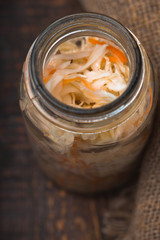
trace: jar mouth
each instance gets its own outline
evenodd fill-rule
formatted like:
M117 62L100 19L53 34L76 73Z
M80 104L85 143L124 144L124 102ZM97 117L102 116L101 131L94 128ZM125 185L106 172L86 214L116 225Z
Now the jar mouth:
M74 121L82 121L94 119L110 118L120 113L126 109L132 103L137 92L141 85L140 78L142 66L142 62L140 50L137 42L129 30L128 30L121 24L115 20L107 16L99 14L93 13L80 13L67 16L58 20L45 29L35 42L31 52L31 55L29 59L29 73L31 81L31 87L33 92L38 99L45 108L50 114L57 114L70 116L72 120L77 119ZM111 102L105 105L103 105L97 108L87 109L73 107L65 104L56 99L46 88L43 82L43 68L45 60L47 55L51 50L51 48L56 47L59 42L63 41L71 37L76 36L85 36L83 35L97 36L97 33L107 37L108 36L118 42L126 53L130 65L129 67L132 72L130 82L126 89L118 98Z

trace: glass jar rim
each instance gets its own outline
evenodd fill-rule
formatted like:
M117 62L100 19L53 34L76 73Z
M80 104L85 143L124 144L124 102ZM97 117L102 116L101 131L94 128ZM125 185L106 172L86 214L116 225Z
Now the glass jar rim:
M40 101L50 114L55 113L59 113L65 117L67 114L67 120L69 115L72 120L81 122L86 121L93 119L96 121L103 118L109 118L116 115L121 112L128 107L129 100L131 102L140 85L140 78L142 66L141 53L137 42L131 32L120 23L112 18L101 14L91 13L78 13L80 14L75 14L64 17L54 22L47 28L42 32L36 40L33 46L29 60L29 75L31 80L31 87L33 91ZM71 26L79 22L84 23L85 21L89 23L91 21L97 23L109 24L110 27L113 27L123 35L130 46L134 52L134 61L135 66L133 75L130 83L122 95L121 95L115 100L110 103L101 106L97 108L89 109L83 109L70 106L63 103L59 101L51 95L44 85L42 81L42 73L40 74L42 70L42 64L39 59L39 53L45 57L42 48L52 39L53 33L56 34L55 29L59 32L64 32L64 29L71 28ZM68 25L64 24L68 23Z

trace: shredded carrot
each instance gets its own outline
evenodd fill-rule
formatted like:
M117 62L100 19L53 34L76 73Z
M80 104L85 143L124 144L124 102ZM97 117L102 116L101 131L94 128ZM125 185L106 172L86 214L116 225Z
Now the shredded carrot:
M101 61L101 69L104 69L105 67L106 61L107 60L103 57Z
M88 59L89 58L85 57L83 59L85 64L88 60Z
M89 36L88 40L90 43L96 45L97 44L101 45L108 44L106 42L97 40L97 39L90 37Z
M127 58L125 54L123 52L116 48L110 45L109 44L106 48L116 55L121 61L122 63L126 63L127 62Z
M113 56L108 56L109 61L113 63L117 63L118 61L117 57ZM104 57L101 62L101 68L104 69L106 61L106 60Z
M107 57L109 58L110 62L117 63L118 60L117 57L111 56Z
M46 78L44 75L44 79L43 79L45 84L50 80L50 76L56 72L56 69L52 69L48 74L48 76ZM46 71L47 71L47 70L46 69Z
M55 73L56 71L56 69L52 69L49 73L49 75L51 75Z
M44 76L44 78L43 78L45 85L49 80L49 78Z
M86 87L92 91L94 91L96 90L92 87L90 83L85 80L86 79L79 77L75 77L77 78L67 79L63 79L63 86L64 86L69 83L76 81L82 81Z
M126 56L123 52L111 45L108 45L106 48L116 55L121 61L122 63L126 63L127 62L127 58ZM102 45L106 44L106 42L97 40L98 39L92 38L90 38L92 37L88 38L88 41L93 44L95 45L97 44ZM115 62L115 59L114 60Z

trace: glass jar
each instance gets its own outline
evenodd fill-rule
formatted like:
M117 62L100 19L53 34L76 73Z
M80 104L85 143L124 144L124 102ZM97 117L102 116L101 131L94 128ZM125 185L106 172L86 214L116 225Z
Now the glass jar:
M127 29L115 20L103 15L91 13L82 13L65 17L51 24L36 40L33 44L27 56L23 69L23 73L20 85L20 107L23 114L26 126L31 143L38 162L44 172L60 186L73 191L87 193L107 190L120 185L127 181L134 171L140 160L140 156L150 134L154 112L157 100L157 91L158 87L151 63L143 47L136 37ZM47 90L43 82L43 72L47 61L58 46L64 41L81 36L92 36L110 39L122 48L128 59L130 72L129 77L129 85L122 95L112 102L99 108L89 109L81 109L66 105L53 97Z

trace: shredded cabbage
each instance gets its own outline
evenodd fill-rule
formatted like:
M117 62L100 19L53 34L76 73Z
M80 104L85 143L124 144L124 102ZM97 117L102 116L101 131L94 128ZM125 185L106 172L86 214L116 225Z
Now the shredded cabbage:
M52 54L44 69L44 80L46 87L51 94L59 100L68 105L80 108L95 108L109 103L113 101L123 93L128 86L129 70L127 58L123 51L111 41L99 38L83 37L67 40L59 46L54 54Z

